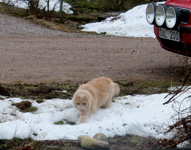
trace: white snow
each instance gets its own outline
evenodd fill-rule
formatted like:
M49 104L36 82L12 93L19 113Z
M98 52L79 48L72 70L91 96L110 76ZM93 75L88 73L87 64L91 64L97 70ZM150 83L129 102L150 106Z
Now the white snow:
M14 6L15 7L26 9L28 9L28 0L0 0L0 2L8 3L9 4ZM50 0L49 9L50 11L54 9L55 11L59 11L60 9L60 1L58 0ZM68 14L73 14L73 12L74 11L70 10L72 6L65 2L63 2L63 11ZM43 8L41 9L45 8L47 11L47 1L45 0L39 0L39 8Z
M99 34L103 33L107 35L123 36L128 37L147 37L156 38L155 33L154 35L153 25L148 24L146 20L146 10L147 4L143 4L145 5L140 5L133 8L124 13L122 13L116 17L110 17L103 21L99 22L86 24L81 27L83 27L82 31L91 32L95 32ZM158 2L158 4L162 4L166 2Z
M99 22L86 24L81 27L85 28L81 30L83 31L92 32L95 32L99 34L104 33L107 35L123 36L128 37L149 37L153 38L157 37L154 34L153 25L148 24L146 20L146 10L147 4L142 4L144 5L140 5L133 8L124 13L122 13L116 17L110 17L103 21ZM165 2L158 2L159 4L163 4Z
M143 136L151 136L157 138L163 138L165 137L163 133L168 126L174 122L178 118L171 118L179 109L183 109L190 104L190 99L183 99L190 95L190 91L187 91L176 100L176 102L165 105L162 104L168 100L163 98L168 94L166 93L161 94L129 96L119 97L115 98L111 105L108 109L99 109L92 115L87 119L86 123L78 124L79 114L78 110L72 105L72 100L66 99L54 99L46 100L42 103L38 103L34 100L28 100L32 102L32 106L38 108L38 110L32 113L25 113L21 112L12 104L24 101L24 99L18 98L5 98L4 100L0 100L0 139L11 139L15 137L20 138L27 138L29 137L36 140L43 140L76 139L80 135L87 135L92 136L100 132L105 133L108 137L112 137L116 135L120 135L131 134ZM63 121L66 120L71 121L77 123L74 125L64 124L60 125L56 125L54 122Z
M95 32L99 34L104 32L108 35L122 36L131 37L150 37L155 38L154 32L153 30L153 26L147 23L145 13L147 4L143 4L145 5L141 5L137 6L130 10L125 13L121 13L119 16L115 17L111 17L101 22L92 23L86 24L81 27L85 28L81 31Z

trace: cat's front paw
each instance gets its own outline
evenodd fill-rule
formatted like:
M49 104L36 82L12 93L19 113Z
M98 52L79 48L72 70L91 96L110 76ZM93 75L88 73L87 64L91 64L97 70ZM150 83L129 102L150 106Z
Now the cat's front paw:
M78 124L80 124L85 123L85 119L83 122L83 120L79 120Z
M79 120L78 124L80 124L84 123L87 118L87 116L85 115L81 115Z

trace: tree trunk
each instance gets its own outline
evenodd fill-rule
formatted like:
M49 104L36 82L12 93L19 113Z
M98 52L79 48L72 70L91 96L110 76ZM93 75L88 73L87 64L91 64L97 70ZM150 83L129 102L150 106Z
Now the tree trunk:
M63 8L63 0L60 0L60 14L62 14Z
M49 10L49 6L50 0L47 0L47 10L49 13L50 8Z

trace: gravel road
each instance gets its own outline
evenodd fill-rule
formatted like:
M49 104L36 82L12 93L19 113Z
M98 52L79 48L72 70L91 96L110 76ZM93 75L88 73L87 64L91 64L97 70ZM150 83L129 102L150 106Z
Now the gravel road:
M176 78L175 68L178 68L182 66L181 61L185 59L185 57L174 54L162 49L156 39L148 38L138 38L120 37L97 35L82 33L75 33L63 32L47 29L33 24L25 20L12 17L4 14L0 14L0 83L12 83L20 81L28 83L51 82L60 82L73 81L71 82L86 81L96 77L105 76L110 77L114 80L128 80L132 81L137 80L167 80Z

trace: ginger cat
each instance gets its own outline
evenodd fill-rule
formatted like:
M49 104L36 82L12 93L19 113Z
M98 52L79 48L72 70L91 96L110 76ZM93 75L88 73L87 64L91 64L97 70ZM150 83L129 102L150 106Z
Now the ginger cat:
M120 91L120 89L117 83L114 83L111 79L104 77L99 77L101 78L96 78L90 81L85 84L81 85L74 94L73 99L73 103L76 108L80 111L80 115L79 124L84 123L88 116L95 112L98 108L108 108L112 100L112 97L115 96L119 95Z

